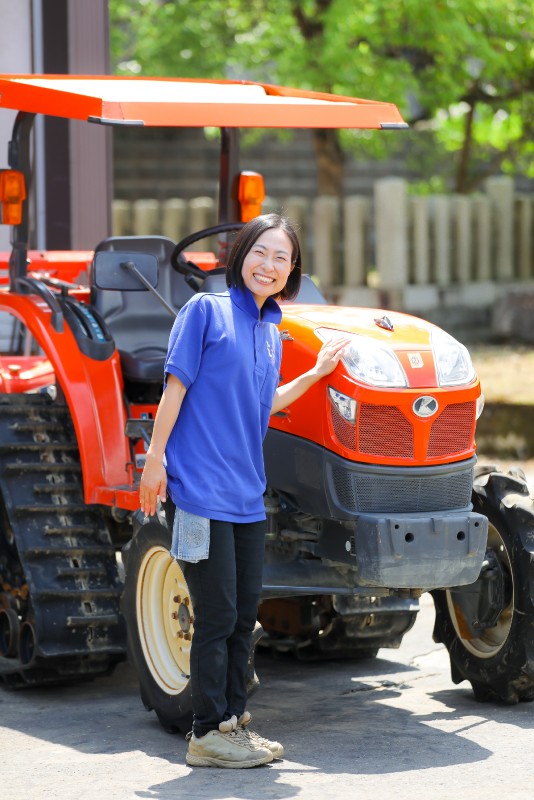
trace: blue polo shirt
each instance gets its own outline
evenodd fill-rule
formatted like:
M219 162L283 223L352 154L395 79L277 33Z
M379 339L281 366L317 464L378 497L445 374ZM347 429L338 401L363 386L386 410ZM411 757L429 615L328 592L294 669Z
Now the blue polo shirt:
M262 445L267 430L272 402L279 380L281 344L276 324L281 321L281 310L273 298L267 298L261 313L249 289L232 288L223 294L199 294L190 299L178 314L170 335L165 371L176 376L187 389L178 418L167 443L166 458L169 492L175 504L186 511L212 519L235 522L253 522L265 519L263 496L266 485Z

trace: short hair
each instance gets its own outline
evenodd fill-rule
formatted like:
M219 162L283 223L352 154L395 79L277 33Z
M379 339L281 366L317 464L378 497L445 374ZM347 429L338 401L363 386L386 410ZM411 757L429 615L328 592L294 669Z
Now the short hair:
M277 296L280 300L293 300L299 292L301 281L301 253L298 238L294 227L286 217L275 213L271 213L256 217L247 223L238 233L231 250L226 271L226 282L228 287L236 287L242 290L245 288L242 276L242 270L244 259L260 236L266 231L272 229L282 229L290 239L292 246L291 262L292 268L285 286Z

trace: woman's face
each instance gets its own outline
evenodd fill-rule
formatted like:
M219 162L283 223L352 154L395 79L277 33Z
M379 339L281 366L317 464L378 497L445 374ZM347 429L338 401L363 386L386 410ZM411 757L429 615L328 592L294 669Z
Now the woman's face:
M284 288L292 268L292 244L288 235L281 228L272 228L262 233L252 246L244 259L242 269L242 277L245 285L251 292L260 309L268 297L278 295Z

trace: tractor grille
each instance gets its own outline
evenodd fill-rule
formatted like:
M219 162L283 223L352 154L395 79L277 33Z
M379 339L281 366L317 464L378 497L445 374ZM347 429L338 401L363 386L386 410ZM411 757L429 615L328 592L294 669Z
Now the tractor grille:
M431 432L427 454L430 458L444 456L466 450L470 447L473 433L475 409L475 405L472 401L467 403L452 404L448 406L433 424Z
M358 417L358 449L360 453L386 458L390 457L410 459L414 458L414 434L412 424L397 407L361 404ZM475 419L475 402L449 404L432 425L427 453L427 458L437 458L461 453L471 448ZM348 446L339 434L333 419L336 436L344 445Z
M356 430L355 425L347 421L339 412L335 406L331 403L331 417L333 429L338 440L345 448L356 451Z
M411 424L396 406L376 406L363 403L360 407L358 418L358 449L363 454L385 457L406 458L413 458L414 453L413 430Z
M388 474L351 472L341 467L333 466L332 471L333 482L339 505L350 512L384 513L403 513L436 512L464 508L470 504L473 475L472 465L459 470L442 474L431 472L424 474Z

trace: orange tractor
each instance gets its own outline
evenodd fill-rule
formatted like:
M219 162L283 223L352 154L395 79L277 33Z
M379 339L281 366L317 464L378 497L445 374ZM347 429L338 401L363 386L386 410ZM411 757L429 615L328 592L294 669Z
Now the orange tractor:
M239 129L249 127L405 128L395 105L243 82L0 75L0 107L18 110L5 169L0 172L1 222L11 225L12 252L0 259L5 275L0 297L0 675L12 687L92 677L108 672L128 651L138 673L143 701L168 730L187 729L190 720L189 657L195 615L180 566L169 557L170 536L162 510L146 520L138 511L138 481L162 386L164 356L174 315L196 291L225 291L224 267L229 235L260 211L263 191L260 177L239 172ZM381 647L397 647L415 620L421 592L432 591L436 607L435 638L449 648L453 681L469 680L478 699L500 698L511 703L534 697L532 532L534 519L528 488L520 469L509 475L476 466L474 429L482 406L481 390L467 350L446 332L417 318L384 310L329 307L312 281L305 277L297 300L283 305L281 381L288 381L313 364L323 341L343 331L352 341L340 365L289 409L272 417L264 448L268 483L265 499L268 527L261 622L265 632L260 645L303 658L373 657ZM108 237L90 253L40 253L29 250L30 133L37 112L107 125L221 127L218 224L176 243L162 236ZM219 236L219 253L187 253L189 245L208 236Z

